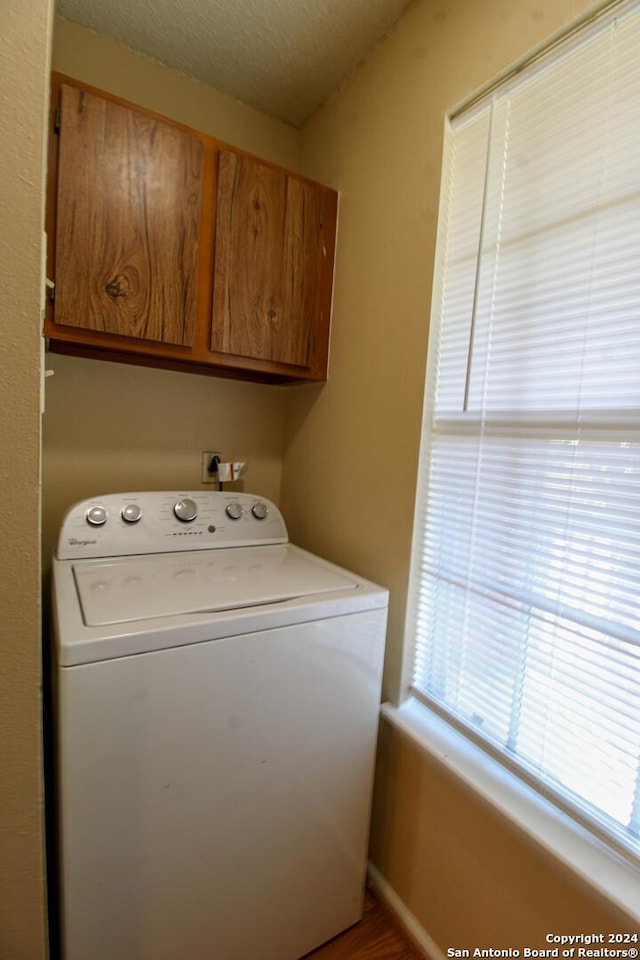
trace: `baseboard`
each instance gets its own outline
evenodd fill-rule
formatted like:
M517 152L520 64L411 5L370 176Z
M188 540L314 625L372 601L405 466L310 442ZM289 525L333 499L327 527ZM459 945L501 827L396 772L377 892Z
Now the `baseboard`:
M390 913L406 937L420 954L427 960L445 960L445 955L435 942L429 935L386 880L373 864L369 861L367 870L369 884L379 901Z

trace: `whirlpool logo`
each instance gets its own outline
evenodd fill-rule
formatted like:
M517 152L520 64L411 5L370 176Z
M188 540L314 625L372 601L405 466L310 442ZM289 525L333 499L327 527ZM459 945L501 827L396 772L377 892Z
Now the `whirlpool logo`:
M98 544L96 539L81 539L74 537L68 538L68 546L85 546Z

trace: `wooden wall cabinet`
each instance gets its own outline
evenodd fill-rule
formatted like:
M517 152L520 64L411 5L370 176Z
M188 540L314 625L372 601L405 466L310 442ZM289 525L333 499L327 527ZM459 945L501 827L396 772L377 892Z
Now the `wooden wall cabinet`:
M55 73L52 82L52 121L56 133L50 144L48 218L48 276L54 280L56 290L45 321L45 333L54 351L269 382L326 380L338 194L334 191L223 144L214 139Z

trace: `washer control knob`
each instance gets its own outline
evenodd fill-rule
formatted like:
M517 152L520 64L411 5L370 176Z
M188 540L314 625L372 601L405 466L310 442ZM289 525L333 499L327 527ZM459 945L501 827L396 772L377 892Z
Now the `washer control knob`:
M107 522L108 516L106 509L101 506L94 506L87 510L86 515L86 521L93 526L101 526Z
M229 518L233 520L237 520L241 518L243 513L242 505L237 502L233 502L228 504L226 508L226 513Z
M252 513L254 517L258 520L264 520L268 513L268 509L266 504L262 501L258 501L252 505Z
M121 511L121 515L123 520L128 523L131 524L137 523L142 517L142 509L138 504L132 503L124 506Z
M190 522L196 519L198 515L196 503L187 497L176 502L174 506L174 514L181 522Z

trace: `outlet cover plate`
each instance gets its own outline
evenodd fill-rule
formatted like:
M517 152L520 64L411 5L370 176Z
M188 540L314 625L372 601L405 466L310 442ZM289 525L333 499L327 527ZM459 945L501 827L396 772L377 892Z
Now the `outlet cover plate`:
M201 454L201 483L206 484L218 484L218 477L217 473L210 473L208 468L213 458L217 457L221 460L223 455L218 451L203 451Z

